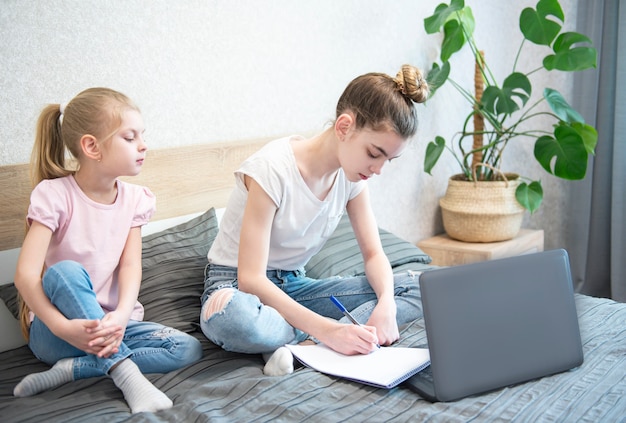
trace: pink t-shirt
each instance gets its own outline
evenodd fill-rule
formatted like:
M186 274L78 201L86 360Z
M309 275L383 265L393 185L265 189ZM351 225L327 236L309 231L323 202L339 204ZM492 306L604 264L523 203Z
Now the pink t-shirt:
M118 302L118 265L131 228L146 224L156 209L156 198L148 188L123 182L117 181L117 198L113 204L100 204L89 199L79 187L73 176L41 181L32 192L27 218L30 225L34 220L51 229L53 233L44 264L48 267L62 260L73 260L83 265L90 277L98 301L106 313L116 309ZM137 301L130 319L143 320L143 306Z

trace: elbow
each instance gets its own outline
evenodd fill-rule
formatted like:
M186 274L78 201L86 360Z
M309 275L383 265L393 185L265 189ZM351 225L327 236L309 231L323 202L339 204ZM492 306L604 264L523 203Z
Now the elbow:
M26 272L18 267L14 276L13 280L15 288L19 291L21 291L27 284L27 280L32 280L32 276L30 276L30 272Z
M240 259L237 268L237 287L240 291L252 294L261 297L263 292L268 284L274 285L268 278L267 273L267 260L242 260L241 257L246 256L240 253Z
M365 263L370 262L387 261L388 263L388 258L385 253L383 249L382 248L378 248L364 251L362 253L363 260Z
M238 289L243 292L250 293L254 294L254 281L258 279L258 275L253 272L243 270L243 269L239 268L237 278Z

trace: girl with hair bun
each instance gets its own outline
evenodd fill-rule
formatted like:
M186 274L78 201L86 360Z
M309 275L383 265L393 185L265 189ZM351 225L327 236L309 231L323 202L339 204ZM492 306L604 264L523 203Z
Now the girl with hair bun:
M414 320L421 315L421 300L414 276L408 273L394 275L382 247L376 222L371 208L367 180L380 173L385 163L399 157L417 129L416 103L424 102L428 96L428 86L419 69L405 64L394 78L382 73L370 73L357 77L346 87L337 104L336 117L331 127L311 138L292 136L270 142L244 162L235 173L236 185L221 221L218 235L209 252L200 320L203 333L212 341L226 350L245 353L262 353L266 361L264 374L281 375L293 372L293 356L284 345L307 342L321 342L342 354L368 354L380 345L389 345L399 339L398 325ZM319 280L305 276L304 266L332 234L344 212L347 212L362 254L366 272L364 277L335 277ZM362 325L351 324L331 301L330 296L337 297Z
M125 95L107 88L90 88L80 93L66 105L52 104L45 107L39 118L32 158L33 188L27 216L28 229L19 257L14 281L21 298L21 319L23 331L35 356L53 367L47 371L27 375L14 389L14 395L20 397L30 396L74 380L108 375L122 392L132 412L155 411L171 407L173 402L141 373L164 373L191 364L201 358L202 350L198 339L180 331L155 323L143 321L143 306L137 301L142 274L141 251L141 226L148 222L155 210L155 197L149 189L118 180L119 176L135 176L141 171L147 148L144 136L144 124L138 107ZM66 159L67 151L74 157L72 161Z

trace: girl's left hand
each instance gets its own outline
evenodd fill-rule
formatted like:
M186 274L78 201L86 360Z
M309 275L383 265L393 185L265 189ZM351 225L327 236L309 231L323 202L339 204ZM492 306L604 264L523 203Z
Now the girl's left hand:
M379 341L379 345L384 346L390 345L399 339L399 331L396 319L396 309L395 300L390 302L379 301L377 305L374 309L366 325L376 327L376 331Z
M103 358L106 358L113 354L117 353L122 342L128 320L115 310L106 314L101 320L98 328L94 329L88 330L94 337L90 344L92 346L96 346L101 347L96 356ZM120 329L111 334L109 329L109 327L117 327Z

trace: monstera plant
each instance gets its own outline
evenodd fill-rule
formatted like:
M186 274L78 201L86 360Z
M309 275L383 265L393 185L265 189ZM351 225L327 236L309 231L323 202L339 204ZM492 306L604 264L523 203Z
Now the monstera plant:
M448 81L468 104L468 113L462 127L449 141L438 135L427 146L423 169L429 174L445 150L450 151L460 166L462 178L471 181L489 181L503 178L501 166L506 147L512 143L523 142L534 142L534 156L541 166L552 175L568 180L582 179L586 173L589 155L594 153L598 134L595 128L585 123L583 118L556 89L533 86L533 77L542 72L564 71L573 72L596 67L596 51L588 37L580 33L562 31L565 15L558 0L539 0L535 8L524 8L519 16L520 48L509 57L501 56L494 60L512 60L512 71L502 80L496 80L473 36L476 23L471 8L462 0L451 0L436 7L434 14L423 21L427 34L443 33L439 62L434 63L426 79L435 91ZM476 73L474 90L471 91L449 78L452 58L458 51L469 46L475 60L471 70ZM515 198L526 209L533 212L539 207L543 198L541 182L520 176L521 181L515 190ZM530 64L530 69L519 69L518 59L528 42L545 47L545 55L535 55L536 64ZM543 95L537 100L531 100L534 88L543 90ZM553 121L552 127L546 127L546 116ZM550 107L540 106L545 102Z

